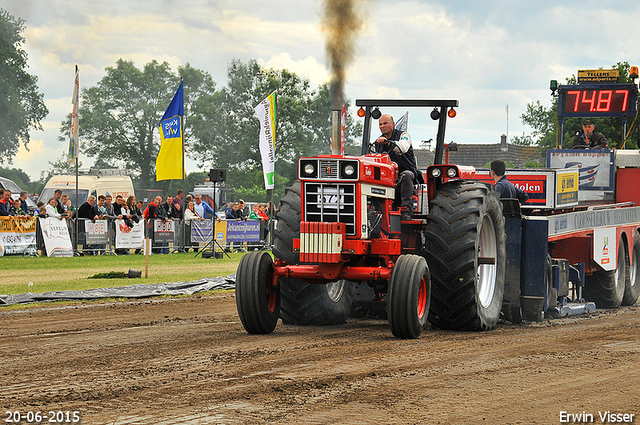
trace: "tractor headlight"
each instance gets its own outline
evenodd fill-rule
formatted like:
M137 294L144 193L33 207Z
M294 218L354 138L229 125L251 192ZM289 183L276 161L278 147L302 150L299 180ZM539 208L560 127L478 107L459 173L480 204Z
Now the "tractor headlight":
M432 177L436 178L440 177L442 173L441 169L436 167L431 169L431 173Z
M313 175L315 171L315 167L312 163L308 163L304 165L304 173L307 175Z
M355 173L355 169L353 165L349 164L344 169L344 171L345 175L350 176L351 176Z
M453 178L457 176L457 172L456 168L448 168L446 172L446 173L449 178Z
M354 180L359 178L358 171L358 163L354 161L340 161L340 168L339 179L350 179Z
M299 165L299 174L301 179L312 179L318 177L318 164L317 160L313 159L301 159Z

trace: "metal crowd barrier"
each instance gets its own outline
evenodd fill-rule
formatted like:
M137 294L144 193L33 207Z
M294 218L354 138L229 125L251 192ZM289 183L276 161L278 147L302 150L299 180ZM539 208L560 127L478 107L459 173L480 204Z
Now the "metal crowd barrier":
M143 245L138 248L116 248L116 220L112 219L99 220L83 219L72 219L67 221L74 254L79 255L127 255L133 253L143 253ZM162 239L153 230L151 220L142 220L144 232L143 243L147 236L151 239L152 253L158 253L187 252L191 250L198 252L209 248L213 241L191 242L191 225L182 219L172 219L173 236L170 240ZM228 252L239 250L271 250L273 243L272 239L274 224L273 220L260 223L260 242L238 242L216 241L214 249L222 248ZM90 232L85 231L86 222L90 223ZM214 230L213 237L217 236Z

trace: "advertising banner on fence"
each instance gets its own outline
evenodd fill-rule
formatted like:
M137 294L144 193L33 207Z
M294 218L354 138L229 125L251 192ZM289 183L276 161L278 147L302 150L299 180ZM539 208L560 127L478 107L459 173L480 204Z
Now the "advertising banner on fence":
M73 250L67 225L66 219L46 218L39 218L41 228L44 242L47 254L50 257L73 257Z
M209 243L212 239L212 221L208 220L202 221L193 221L191 227L191 232L190 241L193 243ZM224 221L214 223L215 225L216 241L224 241L226 238L227 223Z
M229 242L245 242L260 241L260 220L251 220L249 221L227 221L227 236L226 240Z
M32 218L24 219L7 216L2 216L0 219L0 256L13 254L28 255L36 255L36 218Z
M154 243L169 243L174 241L174 235L175 223L172 221L154 220Z
M99 245L108 243L108 224L107 220L97 220L93 221L89 220L84 221L85 224L86 244L93 245Z
M115 220L116 234L115 245L116 249L135 249L143 247L144 235L144 222L133 223L133 228L131 228L126 224L124 220Z

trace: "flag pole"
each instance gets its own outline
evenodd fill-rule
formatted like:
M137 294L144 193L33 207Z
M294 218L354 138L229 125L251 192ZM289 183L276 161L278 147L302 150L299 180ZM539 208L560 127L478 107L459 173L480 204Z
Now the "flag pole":
M185 123L185 119L184 115L185 114L181 115L181 124L182 154L182 177L183 187L184 185L186 172L185 167L185 129L184 125ZM184 95L184 91L183 80L181 77L181 84L183 87L183 97Z
M274 216L275 211L274 200L275 185L276 175L275 171L276 165L276 161L274 161L274 173L273 178L274 186L272 190L271 188L270 205L271 205L269 215L270 219L269 240L269 245L272 245L273 239L273 232L274 234L273 224L275 223ZM274 98L274 108L277 112L277 89ZM276 112L274 123L274 129L277 129L277 114ZM274 134L274 146L275 142L276 134Z

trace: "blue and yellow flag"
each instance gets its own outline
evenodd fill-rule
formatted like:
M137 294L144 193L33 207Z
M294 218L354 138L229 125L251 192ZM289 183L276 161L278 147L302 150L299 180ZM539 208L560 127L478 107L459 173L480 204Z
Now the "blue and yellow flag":
M179 87L170 104L159 123L159 127L161 143L161 147L156 160L156 181L174 179L184 179L184 156L183 143L184 135L183 128L184 106L183 81Z

